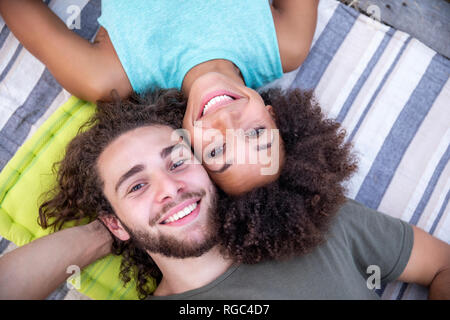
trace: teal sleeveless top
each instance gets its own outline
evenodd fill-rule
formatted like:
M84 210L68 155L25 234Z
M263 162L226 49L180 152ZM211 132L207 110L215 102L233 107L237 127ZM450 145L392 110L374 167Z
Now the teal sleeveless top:
M208 60L223 59L231 61L239 68L247 86L255 89L282 76L282 68L275 28L268 0L129 0L125 1L113 0L102 0L102 12L99 22L107 31L134 91L143 93L150 88L155 87L180 89L185 75L193 67Z

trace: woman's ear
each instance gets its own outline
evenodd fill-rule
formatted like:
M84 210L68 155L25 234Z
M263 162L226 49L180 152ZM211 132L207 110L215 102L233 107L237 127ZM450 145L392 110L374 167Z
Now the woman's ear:
M119 240L126 241L130 239L130 235L129 234L125 229L119 219L113 214L103 214L99 216L99 218L103 223L110 231L113 235L119 239Z

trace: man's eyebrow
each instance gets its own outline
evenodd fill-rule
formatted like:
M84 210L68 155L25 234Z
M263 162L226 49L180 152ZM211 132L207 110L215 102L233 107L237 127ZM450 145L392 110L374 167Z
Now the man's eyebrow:
M128 179L132 176L144 170L146 165L140 164L134 166L120 177L115 187L115 192L117 193L118 190L122 183Z
M169 146L163 149L162 150L160 154L161 158L165 158L173 152L174 150L184 146L182 143L178 143L171 146Z

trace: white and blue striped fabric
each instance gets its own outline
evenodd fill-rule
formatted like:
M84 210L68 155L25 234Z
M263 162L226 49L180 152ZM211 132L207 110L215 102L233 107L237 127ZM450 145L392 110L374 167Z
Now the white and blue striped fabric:
M418 226L450 244L450 215L449 211L450 177L449 159L450 155L450 61L407 34L384 25L334 0L321 0L317 27L312 48L307 59L300 68L279 81L282 86L315 90L315 96L326 114L342 123L359 157L359 169L348 185L349 192L348 196L368 206ZM415 285L392 283L378 291L384 299L425 299L428 291Z
M348 184L348 196L370 207L418 226L450 244L450 215L449 211L450 177L449 159L450 155L450 61L407 34L382 24L334 0L320 0L318 24L309 56L301 67L269 85L287 88L314 89L316 98L327 115L338 120L345 127L359 157L359 170ZM23 143L56 108L68 99L69 94L62 89L44 66L25 50L0 19L0 171ZM100 14L100 0L53 0L48 4L63 20L69 15L66 8L74 4L81 8L81 29L75 31L87 39L92 39L98 27L96 19ZM377 290L383 299L426 299L427 288L395 282ZM60 289L49 298L55 299L66 298L67 289ZM0 254L10 245L3 238L0 243Z
M53 112L69 98L70 94L59 85L45 66L26 50L9 30L0 15L0 172L19 148ZM71 16L80 11L79 20L79 27L73 30L85 39L92 39L98 29L97 19L100 15L101 9L100 0L45 0L51 9L65 22L72 21ZM69 290L64 283L60 288L50 295L48 299L56 300L63 299L82 299L87 298L74 290ZM0 255L14 249L15 245L0 236Z

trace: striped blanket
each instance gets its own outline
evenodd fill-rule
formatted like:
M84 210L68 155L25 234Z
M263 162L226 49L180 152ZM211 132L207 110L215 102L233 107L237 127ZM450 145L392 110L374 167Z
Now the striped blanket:
M449 158L450 154L450 61L407 34L382 24L334 0L320 0L318 23L311 52L301 68L268 85L289 88L315 89L315 95L327 115L338 120L345 127L359 157L359 171L348 183L348 196L368 206L418 226L450 244L450 214L449 210L450 178ZM68 99L69 94L61 88L45 67L25 50L0 19L0 171L22 144L56 108ZM69 6L75 4L81 10L80 23L81 28L73 30L87 39L92 39L98 27L96 19L100 14L100 0L53 0L48 4L65 22L70 15ZM395 282L383 287L378 291L383 299L424 299L427 295L427 288ZM62 287L49 298L56 299L67 298L67 290ZM0 243L0 253L13 245L3 238Z

